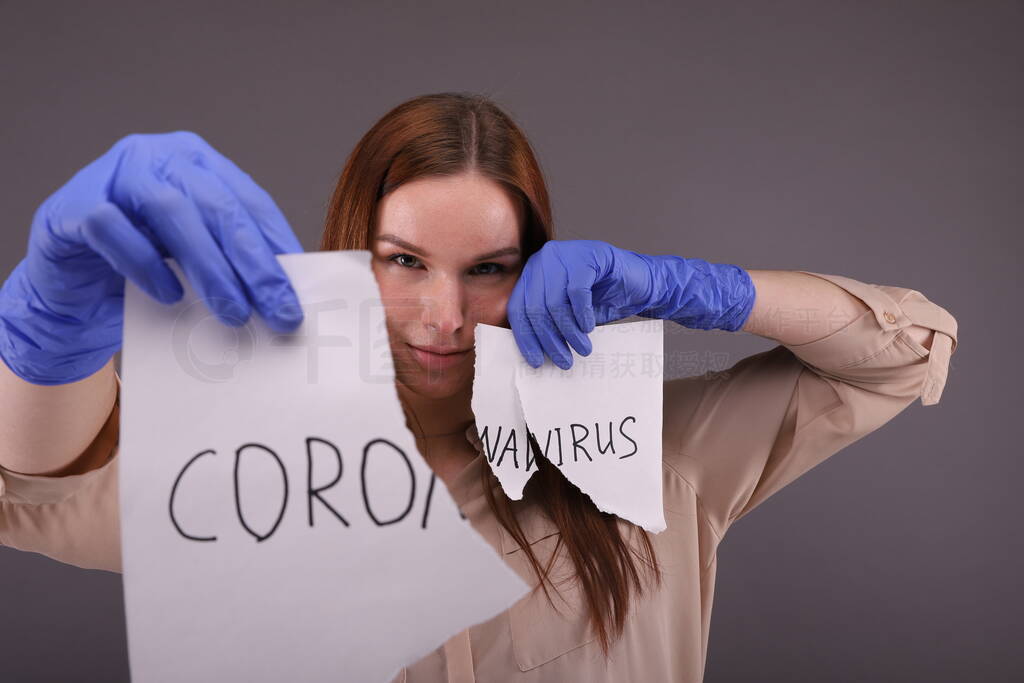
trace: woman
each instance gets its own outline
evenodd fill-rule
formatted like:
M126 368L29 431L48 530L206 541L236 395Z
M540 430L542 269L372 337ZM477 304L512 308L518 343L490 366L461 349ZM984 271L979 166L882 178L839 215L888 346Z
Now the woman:
M457 635L401 674L397 680L700 681L703 675L719 542L730 526L772 494L835 452L884 424L919 397L926 406L938 401L956 340L956 320L917 291L802 271L752 271L693 258L636 254L599 241L555 242L546 185L526 138L505 113L483 96L444 93L411 99L389 112L363 137L348 160L329 207L321 249L369 249L384 303L400 398L421 452L473 525L536 590L501 615ZM173 255L214 312L229 324L240 324L256 309L274 329L293 330L302 313L273 254L302 250L272 200L247 176L193 133L128 137L78 174L37 211L26 255L0 291L0 389L4 442L0 456L0 542L81 566L120 571L116 469L119 385L110 360L120 341L122 278L128 277L161 302L175 302L182 289L160 258ZM475 324L510 325L526 359L536 366L547 356L564 368L571 363L570 347L586 355L593 326L635 313L696 328L750 331L781 343L728 369L664 383L663 480L667 530L656 536L600 511L542 458L521 502L507 500L481 457L470 408Z

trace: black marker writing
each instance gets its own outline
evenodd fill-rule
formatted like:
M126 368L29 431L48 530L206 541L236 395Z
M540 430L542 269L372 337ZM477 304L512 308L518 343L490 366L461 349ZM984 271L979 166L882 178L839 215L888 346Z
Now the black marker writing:
M579 445L589 434L589 431L583 424L571 423L570 428L572 435L573 457L574 462L578 462L578 451L582 451L588 461L593 461L593 460L585 448ZM583 430L583 436L577 437L576 427L578 427Z
M517 451L518 449L516 435L516 430L512 429L510 432L497 463L500 466L504 458L506 452L510 450L512 451L513 465L518 470L518 464Z
M602 448L600 436L600 424L595 422L595 440L597 445L597 449L600 454L603 454L609 450L614 454L615 453L614 444L614 436L612 432L612 427L613 423L609 420L608 425L608 441L606 446Z
M398 446L383 438L378 438L371 441L364 447L361 468L361 482L364 505L369 517L379 526L384 526L396 523L404 519L412 509L415 496L416 482L415 474L411 463L405 453ZM367 485L367 467L371 448L377 443L389 445L402 459L408 469L410 481L410 488L408 504L402 513L390 520L383 521L378 518L370 506Z
M363 448L358 492L350 493L361 498L367 515L377 528L395 524L409 517L416 502L417 490L426 488L419 528L426 530L435 497L436 475L431 472L426 487L419 487L413 463L403 450L386 438L373 438ZM269 539L279 528L286 512L289 495L289 479L286 463L292 467L298 466L299 460L282 456L267 446L249 442L239 447L235 453L233 473L233 494L235 511L242 528L259 542ZM308 527L314 527L314 499L325 508L346 528L352 528L351 515L345 515L327 499L327 494L334 489L334 500L338 501L344 472L342 451L327 439L311 436L305 438L306 511ZM280 470L283 487L275 522L266 533L257 532L249 522L253 511L246 505L250 518L246 517L241 500L246 485L240 472L243 458L248 462L258 455L257 450L271 457ZM215 449L209 448L190 456L176 475L170 490L167 509L172 524L179 536L190 541L203 542L218 541L218 535L201 535L192 530L186 531L179 521L176 510L179 494L209 472L209 468L192 467L204 456L218 454ZM409 477L408 497L398 496L402 509L389 518L380 508L382 497L394 504L395 477L389 477L374 486L374 466L383 459L401 460ZM265 496L260 502L276 505L277 499ZM405 474L398 474L398 487ZM458 509L459 516L465 521L466 516Z
M169 500L169 512L172 523L177 531L185 538L196 541L216 541L217 536L209 536L203 537L192 535L184 531L178 523L174 511L174 502L178 487L184 474L195 461L202 456L209 454L216 455L215 451L211 449L207 449L193 456L185 465L178 474L172 487Z
M329 509L346 527L350 526L344 516L322 497L321 492L331 488L340 481L343 471L343 464L340 450L333 444L327 440L316 437L306 437L307 470L307 501L308 523L310 527L314 527L313 512L313 501L314 497L323 505ZM313 489L312 483L314 466L312 442L321 443L333 450L337 464L337 474L330 483Z
M624 426L627 421L631 421L635 423L638 420L633 416L627 416L619 423L619 432L628 440L633 444L633 451L627 454L619 456L621 460L633 456L638 451L637 442L624 432Z
M427 529L427 520L433 494L434 487L436 482L436 475L432 473L429 482L424 507L421 524L422 529Z
M628 415L619 422L617 431L613 420L607 421L607 436L602 440L602 422L593 422L593 431L584 423L569 423L567 430L567 439L571 448L572 462L596 462L604 454L617 455L619 460L631 457L638 453L638 442L626 432L626 423L637 423L636 416ZM497 438L490 438L494 433L493 425L484 425L480 436L488 462L497 467L508 466L505 456L510 450L512 454L511 465L519 470L518 447L519 440L515 430L507 425L496 426ZM527 427L525 438L525 471L529 472L535 465L534 454L541 455L561 468L564 464L562 427L555 427L548 430L544 438L543 450L536 433ZM615 442L618 435L633 445L631 452L618 455ZM505 432L504 447L499 450Z
M274 451L260 444L254 443L249 443L241 446L236 450L234 466L234 485L236 509L240 522L247 532L259 542L264 541L272 535L282 520L285 510L288 497L288 478L284 465ZM281 470L284 487L283 498L278 516L272 527L267 533L262 535L254 531L247 523L241 509L239 485L239 473L242 453L249 448L261 449L272 456Z

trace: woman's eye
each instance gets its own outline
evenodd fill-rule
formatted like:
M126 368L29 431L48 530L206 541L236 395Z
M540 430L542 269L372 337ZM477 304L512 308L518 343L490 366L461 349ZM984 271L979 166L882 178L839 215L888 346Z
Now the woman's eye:
M501 264L497 263L484 263L476 267L480 268L484 268L485 272L479 273L481 272L475 273L484 275L497 274L501 273L505 271L505 267ZM488 270L487 267L492 266L492 269Z
M388 260L396 262L405 267L413 267L417 261L417 257L404 253L391 255ZM404 259L409 259L413 262L403 261Z

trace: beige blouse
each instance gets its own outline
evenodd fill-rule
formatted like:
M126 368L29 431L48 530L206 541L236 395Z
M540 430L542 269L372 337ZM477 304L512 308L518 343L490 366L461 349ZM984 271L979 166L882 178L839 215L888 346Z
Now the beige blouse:
M589 627L578 589L571 580L572 564L560 550L551 576L560 590L553 609L542 591L533 592L493 619L465 630L398 675L394 681L422 682L517 681L543 682L662 681L699 682L703 677L716 572L716 549L730 526L774 493L839 450L882 426L920 397L924 406L939 402L957 337L957 323L951 314L912 289L868 284L841 276L808 273L829 280L865 302L871 310L821 339L800 345L781 345L745 358L728 369L664 383L663 478L667 530L651 537L664 575L660 588L634 603L633 613L606 660ZM117 406L90 447L111 454L99 468L82 474L60 477L17 474L0 468L0 544L45 555L81 567L121 572L117 466L118 410ZM482 457L475 459L448 487L463 513L511 567L533 585L536 581L521 549L489 512L481 484ZM532 507L520 514L531 545L543 565L556 547L557 530ZM913 339L906 330L914 324L934 331L930 350Z

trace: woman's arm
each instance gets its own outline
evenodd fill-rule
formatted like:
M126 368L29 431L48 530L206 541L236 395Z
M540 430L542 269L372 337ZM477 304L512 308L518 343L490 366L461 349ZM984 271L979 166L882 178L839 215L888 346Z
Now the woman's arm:
M750 275L759 288L752 318L739 328L783 342L779 346L742 359L728 368L665 382L665 463L695 490L718 540L730 526L781 489L839 451L881 427L919 398L924 406L939 403L957 343L958 322L947 310L911 288L867 283L843 276L808 272L753 271ZM822 288L806 278L822 279ZM859 300L851 312L849 297Z
M98 449L88 449L114 410L117 388L112 357L99 371L79 381L56 385L39 385L28 382L15 375L4 363L0 362L0 442L0 467L23 474L62 476L86 472L103 463L93 461L110 454Z
M844 327L870 309L863 301L837 285L824 279L798 271L747 270L756 288L755 304L742 330L788 345L796 345L816 341ZM905 331L926 349L930 349L933 333L927 327L910 326Z

